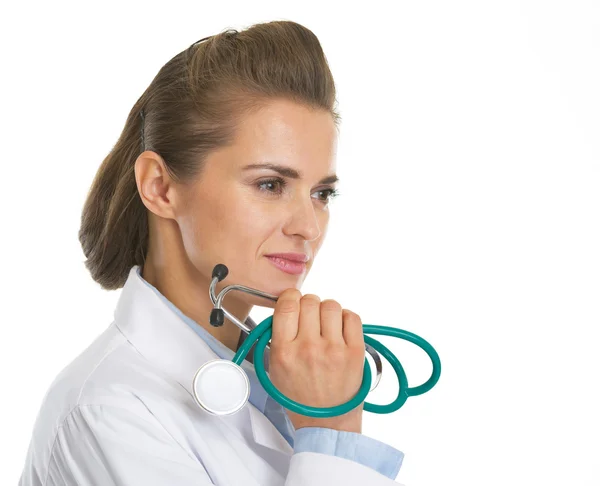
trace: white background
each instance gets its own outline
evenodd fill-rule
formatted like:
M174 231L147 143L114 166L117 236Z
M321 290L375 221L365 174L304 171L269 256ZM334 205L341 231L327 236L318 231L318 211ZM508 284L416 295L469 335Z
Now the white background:
M396 326L421 335L437 349L443 365L440 381L428 394L410 398L402 408L389 416L365 413L363 432L406 453L397 481L409 486L600 485L599 398L600 250L600 3L596 1L535 1L311 2L95 2L31 2L2 7L1 144L1 362L0 485L17 484L41 398L56 375L110 324L120 291L104 292L88 275L77 236L83 202L96 170L117 139L131 107L164 63L196 40L231 27L241 29L261 21L284 19L302 23L319 37L336 81L342 121L338 160L341 196L333 202L329 235L302 291L333 299L360 314L364 323ZM432 367L424 353L403 341L381 337L405 365L411 387L428 379ZM395 398L398 382L386 361L382 383L367 401L385 404ZM255 309L253 316L266 317L268 309Z

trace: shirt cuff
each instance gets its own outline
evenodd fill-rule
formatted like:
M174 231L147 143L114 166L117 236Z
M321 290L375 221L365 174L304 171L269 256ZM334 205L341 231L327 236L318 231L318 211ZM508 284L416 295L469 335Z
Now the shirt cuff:
M390 478L395 479L402 464L404 453L385 443L356 432L339 431L334 429L317 427L304 427L295 431L294 444L294 453L305 452L314 452L327 454L349 459L369 467Z

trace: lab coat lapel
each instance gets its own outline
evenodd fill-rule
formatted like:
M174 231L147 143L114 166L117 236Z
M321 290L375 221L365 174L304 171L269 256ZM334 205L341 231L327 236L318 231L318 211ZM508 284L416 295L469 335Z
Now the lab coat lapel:
M175 379L189 394L193 401L192 381L197 369L207 361L219 358L205 342L156 295L141 279L137 272L137 265L130 270L128 278L123 288L114 313L116 325L130 342L141 354ZM292 455L292 448L266 416L249 402L237 414L230 416L212 416L198 406L198 413L208 415L213 419L222 421L230 427L238 427L243 437L251 437L255 443L288 455Z

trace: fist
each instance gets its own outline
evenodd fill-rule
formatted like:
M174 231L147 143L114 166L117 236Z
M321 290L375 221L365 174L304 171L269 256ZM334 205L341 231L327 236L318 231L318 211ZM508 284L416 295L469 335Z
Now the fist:
M365 347L362 321L357 314L343 308L337 301L329 299L322 302L319 297L313 294L302 295L298 289L290 288L280 294L274 309L270 350L269 375L274 385L289 398L305 405L317 407L330 407L343 404L356 395L362 383L365 354ZM326 418L308 417L285 409L296 430L303 427L322 427L361 433L363 403L344 415Z

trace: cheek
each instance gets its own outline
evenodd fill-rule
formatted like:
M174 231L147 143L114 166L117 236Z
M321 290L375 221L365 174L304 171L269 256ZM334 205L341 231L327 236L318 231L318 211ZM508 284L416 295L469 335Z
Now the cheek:
M247 206L238 208L235 214L230 220L236 222L230 230L236 233L241 233L240 237L246 237L250 239L254 239L259 238L271 229L272 229L275 223L274 217L267 212L261 210L259 206L245 205Z
M276 214L272 214L265 210L258 204L247 204L236 208L234 208L227 218L226 229L228 236L227 250L229 255L233 257L236 254L248 256L255 255L266 250L265 245L269 246L266 241L270 239L278 227L279 222Z
M231 192L229 196L216 198L205 193L205 197L196 200L190 206L186 217L180 221L184 245L189 256L196 261L198 257L211 258L218 256L230 259L247 258L249 252L256 253L262 243L276 227L275 215L265 211L265 206L251 201L242 194L237 197Z
M181 232L182 243L188 258L194 262L198 263L202 255L206 253L209 243L213 236L212 236L215 229L213 224L211 224L210 216L204 212L198 210L197 206L193 205L189 205L185 214L178 219L179 228Z
M201 265L204 260L212 260L212 248L223 240L223 232L226 222L223 215L227 212L224 206L228 198L222 198L217 194L203 187L194 188L193 194L189 194L183 206L184 211L180 213L177 221L181 235L183 246L188 258L197 265Z

